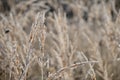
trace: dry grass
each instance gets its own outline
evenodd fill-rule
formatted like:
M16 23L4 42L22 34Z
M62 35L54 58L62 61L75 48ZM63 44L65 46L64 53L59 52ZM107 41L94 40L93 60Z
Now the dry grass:
M119 0L24 0L18 0L20 1L14 0L0 0L0 80L120 80L120 75L119 77L120 71L120 54L119 56L120 50L120 29L119 24L120 26Z

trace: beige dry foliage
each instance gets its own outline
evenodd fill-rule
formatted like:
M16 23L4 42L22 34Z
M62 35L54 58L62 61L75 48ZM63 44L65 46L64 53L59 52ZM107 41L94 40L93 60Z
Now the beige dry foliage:
M120 22L119 4L119 0L4 0L0 0L0 80L120 80L120 63L120 26L119 28Z

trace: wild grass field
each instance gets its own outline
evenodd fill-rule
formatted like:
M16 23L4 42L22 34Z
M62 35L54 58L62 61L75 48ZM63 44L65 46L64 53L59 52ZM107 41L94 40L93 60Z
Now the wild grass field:
M0 80L120 80L120 15L119 11L120 5L120 0L0 0Z

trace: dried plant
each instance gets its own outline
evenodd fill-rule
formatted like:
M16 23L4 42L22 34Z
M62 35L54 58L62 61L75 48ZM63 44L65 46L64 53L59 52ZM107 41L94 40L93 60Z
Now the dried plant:
M120 54L119 56L120 48L120 30L119 25L120 25L119 0L0 0L0 66L0 80L120 80L120 75L119 77L120 70L119 66L120 58Z

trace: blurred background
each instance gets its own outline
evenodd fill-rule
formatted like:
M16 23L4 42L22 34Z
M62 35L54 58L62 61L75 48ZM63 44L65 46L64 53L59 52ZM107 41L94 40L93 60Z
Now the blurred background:
M120 57L120 15L119 11L120 7L120 0L0 0L0 80L120 80ZM42 36L45 37L45 43L40 42L41 37L40 36L42 28L34 30L34 26L40 26L44 26L45 24L46 30L46 34ZM34 39L31 47L27 46L30 44L28 40L30 35L33 34L38 35ZM32 54L29 62L31 61L30 65L24 65L28 63L27 62L26 57L30 48ZM46 19L40 18L36 21L36 17L39 12L44 12L44 15L39 14ZM44 51L41 50L41 46L44 47ZM33 57L38 57L36 58L32 61ZM45 52L43 57L42 52ZM42 19L43 19L43 23L42 23Z

